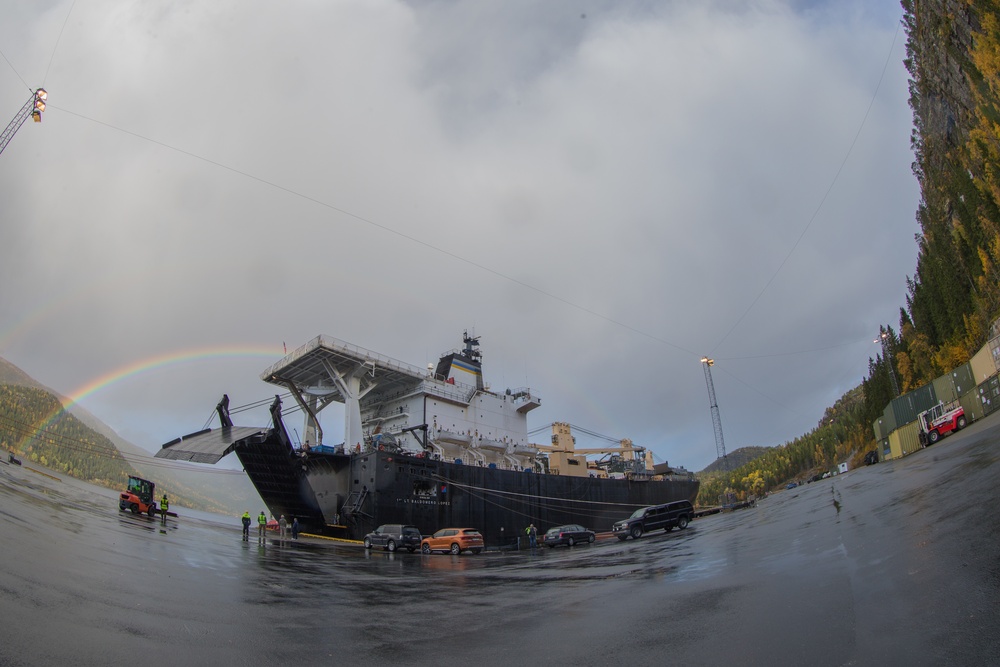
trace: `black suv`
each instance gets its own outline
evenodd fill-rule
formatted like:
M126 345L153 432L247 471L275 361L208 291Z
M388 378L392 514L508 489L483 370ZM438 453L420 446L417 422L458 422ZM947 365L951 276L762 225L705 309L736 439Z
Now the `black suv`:
M691 502L684 500L638 509L629 518L616 522L613 527L613 532L620 540L624 541L630 536L634 539L640 538L644 532L662 528L668 532L676 526L681 529L685 529L693 517L694 511Z
M378 527L375 531L366 535L363 540L364 546L367 550L377 545L393 553L400 548L405 548L411 553L420 548L422 536L418 528L411 525L387 524Z

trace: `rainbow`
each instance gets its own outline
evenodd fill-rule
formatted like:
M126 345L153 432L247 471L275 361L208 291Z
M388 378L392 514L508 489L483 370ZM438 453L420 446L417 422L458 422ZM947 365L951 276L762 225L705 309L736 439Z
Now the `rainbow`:
M27 434L18 444L18 450L23 451L26 444L51 426L54 421L70 407L91 395L116 383L151 371L178 364L222 358L253 357L280 358L284 352L283 346L253 344L212 346L162 353L132 362L105 373L96 378L90 380L72 392L64 400L61 408L53 411L42 420L37 427Z

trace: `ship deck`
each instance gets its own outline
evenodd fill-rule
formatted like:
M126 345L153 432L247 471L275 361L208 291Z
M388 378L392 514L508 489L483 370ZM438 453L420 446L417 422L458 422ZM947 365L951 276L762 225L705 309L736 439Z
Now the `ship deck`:
M399 391L418 383L427 377L427 370L328 336L320 335L292 352L265 370L260 376L263 381L287 388L288 383L304 389L308 393L327 397L333 401L344 402L339 389L331 380L333 374L344 376L352 372L361 364L371 367L369 381L376 380L381 392Z

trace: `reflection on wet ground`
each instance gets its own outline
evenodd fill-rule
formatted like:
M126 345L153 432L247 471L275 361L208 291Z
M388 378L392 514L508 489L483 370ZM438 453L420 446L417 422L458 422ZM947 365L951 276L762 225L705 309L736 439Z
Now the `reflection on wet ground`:
M602 539L591 545L455 556L390 553L307 537L293 542L242 540L238 519L180 517L166 521L117 511L115 492L35 474L30 469L0 466L0 546L5 567L0 573L0 664L125 664L137 652L156 664L312 663L348 660L437 665L440 646L463 646L463 662L500 665L530 654L533 662L663 664L663 647L680 663L936 664L943 655L956 664L980 664L996 655L998 570L993 564L1000 528L992 504L998 460L995 428L988 423L973 426L916 455L775 494L753 508L698 519L685 531L652 533L635 540Z

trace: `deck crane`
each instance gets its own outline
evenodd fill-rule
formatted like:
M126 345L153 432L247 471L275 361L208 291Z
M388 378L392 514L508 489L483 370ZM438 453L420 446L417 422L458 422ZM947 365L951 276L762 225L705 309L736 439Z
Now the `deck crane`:
M41 122L42 113L45 109L45 102L47 99L47 93L44 88L38 88L32 94L0 136L0 153L2 153L13 137L30 115L35 122Z
M724 470L729 473L729 466L724 443L721 419L714 389L710 368L714 365L714 360L706 356L701 359L703 365L710 401L710 408L713 421L717 451L717 457L722 460Z
M627 462L627 467L634 468L641 463L640 469L644 469L646 447L636 445L629 439L624 439L604 447L592 448L576 448L570 424L563 422L555 422L551 425L552 431L551 444L532 444L536 449L546 454L549 461L549 471L564 475L586 477L590 475L587 458L587 454L610 454L619 456L622 462Z

